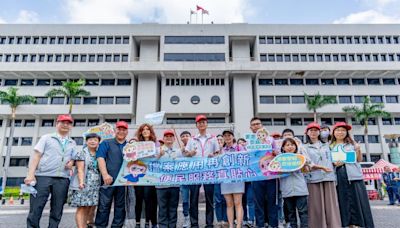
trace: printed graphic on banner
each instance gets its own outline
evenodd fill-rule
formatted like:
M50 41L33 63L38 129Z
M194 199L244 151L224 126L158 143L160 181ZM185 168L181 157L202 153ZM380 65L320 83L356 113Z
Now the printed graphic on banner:
M288 174L275 174L270 172L268 176L265 176L261 167L261 158L265 156L265 151L252 151L250 152L242 152L226 153L212 158L190 157L179 157L174 159L164 158L159 159L155 158L146 158L134 161L128 161L125 159L114 186L133 185L186 185L203 184L228 183L250 181L255 181L278 178Z
M90 133L95 133L101 137L102 141L106 139L110 139L115 137L115 133L112 125L106 122L105 122L101 124L93 127L91 128L87 131L83 133L83 137Z
M156 153L155 143L151 141L144 141L140 142L133 142L127 143L123 149L124 156L124 160L128 162L135 161L139 159L144 158L155 155Z
M277 156L270 162L267 169L273 172L291 172L296 171L300 169L305 165L306 161L306 159L304 155L292 153L282 153L284 154L280 154Z
M331 151L332 159L333 162L340 161L347 163L355 163L356 161L356 153L353 146L352 145L348 145L344 146L343 144L339 144L334 146Z
M264 176L270 176L274 177L277 176L277 172L272 172L268 169L268 165L272 160L275 156L273 153L273 149L275 149L274 141L272 137L270 137L268 131L264 129L259 129L255 134L253 133L249 133L245 135L245 139L247 140L248 144L245 148L250 151L255 149L264 151L264 153L262 157L261 155L260 162L260 166Z

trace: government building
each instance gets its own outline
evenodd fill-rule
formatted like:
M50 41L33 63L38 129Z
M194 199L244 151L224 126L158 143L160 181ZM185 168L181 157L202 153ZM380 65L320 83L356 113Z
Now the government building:
M383 102L386 110L393 115L389 118L369 119L369 138L372 161L390 157L388 143L382 135L400 133L400 106L399 102L400 80L400 25L314 25L192 24L172 25L147 23L127 25L0 25L0 79L1 91L13 86L18 86L20 95L27 94L37 97L37 104L18 106L12 152L9 185L20 184L26 174L28 161L34 145L42 135L54 131L56 115L68 112L68 100L63 97L48 98L44 94L51 89L59 87L63 81L83 78L87 81L85 87L92 95L73 100L74 105L72 114L75 119L74 128L71 135L79 145L83 144L82 132L105 121L111 123L121 120L127 120L131 127L129 134L132 138L138 123L142 123L146 114L165 110L165 125L157 126L158 137L162 129L173 127L179 132L186 128L195 133L194 117L198 114L207 114L213 134L224 128L234 128L237 138L249 131L249 120L254 116L260 117L268 130L281 132L285 128L292 128L298 137L303 137L305 126L313 120L313 113L306 108L304 93L335 96L338 104L326 106L318 110L318 118L321 123L331 125L338 121L345 121L354 125L352 132L357 142L364 143L363 127L341 109L345 106L362 104L363 97L368 96L374 102ZM10 124L9 118L11 110L7 104L0 104L0 135L1 153L5 156ZM0 159L2 165L5 159Z

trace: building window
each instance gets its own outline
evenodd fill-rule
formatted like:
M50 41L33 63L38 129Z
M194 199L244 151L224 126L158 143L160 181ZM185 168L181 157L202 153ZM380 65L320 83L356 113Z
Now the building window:
M28 167L29 161L29 157L23 158L17 158L13 157L11 158L10 159L10 166L13 167ZM7 180L7 185L10 186L16 186L19 184L12 185L14 184L10 184ZM23 184L23 179L22 182Z
M164 56L164 61L225 61L225 53L165 53Z
M219 104L220 102L220 97L216 95L214 96L212 96L211 99L211 103L215 104Z
M53 127L54 125L54 120L50 119L43 119L42 122L42 127Z
M303 79L290 79L290 85L304 85L304 83Z
M72 99L72 104L79 105L81 104L81 97L76 97ZM67 98L67 104L69 104L69 98Z
M128 55L124 54L123 56L122 54L122 62L128 62Z
M53 86L62 86L63 82L67 82L66 81L65 79L53 79Z
M14 123L14 126L17 127L22 127L22 120L20 119L16 119Z
M123 44L129 44L129 37L123 37Z
M74 126L77 127L85 127L86 125L86 119L75 119L74 122Z
M272 119L270 118L264 118L262 119L261 120L262 124L265 126L272 126Z
M24 123L24 127L34 127L35 125L35 120L25 120Z
M101 81L101 85L104 86L114 86L115 84L115 79L102 79Z
M76 145L83 145L84 144L84 140L83 137L71 137L76 143Z
M317 79L306 79L306 85L319 85L319 80Z
M395 85L395 78L383 78L382 81L384 85Z
M120 86L130 86L131 84L131 79L117 79L117 85Z
M324 125L332 125L332 118L321 118L321 124Z
M337 83L337 85L350 85L350 83L349 79L336 79Z
M121 58L119 54L114 54L113 57L113 62L120 62Z
M48 97L36 97L36 104L40 105L43 104L47 105L48 103Z
M260 104L274 104L274 97L272 96L260 96Z
M95 62L95 55L89 55L89 62Z
M379 136L377 135L368 135L368 142L371 143L380 143Z
M304 96L292 96L292 103L295 104L303 104L305 103L305 99Z
M130 97L116 97L116 104L130 104Z
M223 44L225 43L224 36L165 36L165 44Z
M6 79L4 83L4 86L16 86L18 84L18 80L14 79Z
M32 144L32 137L22 137L21 140L21 146L31 146Z
M196 105L197 104L200 102L200 98L197 96L192 96L191 99L191 103Z
M368 85L380 85L380 81L379 78L368 78L367 81Z
M289 96L276 96L276 104L289 104L290 102Z
M265 37L261 37L260 35L259 40L259 44L266 44L266 40Z
M398 96L391 95L393 96L386 95L386 103L398 103Z
M170 99L170 103L173 104L177 104L181 101L180 100L178 96L172 96Z
M359 143L365 143L364 136L362 135L354 135L354 140Z
M85 86L98 86L99 84L99 79L86 79L85 82Z
M304 118L303 124L306 125L310 124L310 123L314 122L314 119L312 118Z
M359 104L362 103L363 103L364 99L366 96L354 96L354 102Z
M21 82L21 86L34 86L34 79L22 79Z
M114 104L114 97L100 97L100 104Z
M382 103L383 101L383 100L382 96L370 96L370 99L372 103Z
M262 86L272 86L273 84L273 83L272 79L259 79L259 85Z
M97 104L97 97L84 97L83 104Z
M97 126L99 123L99 119L88 119L88 127L90 127Z
M37 86L49 86L50 84L50 79L38 79L36 83Z
M64 97L52 97L51 100L51 104L59 105L63 105L64 103Z
M288 79L274 79L275 85L288 85Z
M334 85L334 79L321 79L321 84L324 85Z
M385 125L392 125L392 118L382 118L382 124Z
M291 126L302 126L302 118L291 118Z
M285 126L286 124L286 120L283 118L274 118L273 121L275 126Z
M335 117L337 118L334 118L334 123L341 122L346 122L346 118L339 117Z
M400 125L400 118L399 117L395 117L394 119L395 125Z
M352 103L351 98L351 96L339 96L339 103L343 104L348 103Z

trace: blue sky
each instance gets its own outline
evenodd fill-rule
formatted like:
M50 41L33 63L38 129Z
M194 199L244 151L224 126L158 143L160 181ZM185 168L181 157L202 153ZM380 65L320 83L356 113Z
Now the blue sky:
M360 23L400 23L400 0L0 0L0 23L138 23L147 22L170 23L185 23L189 21L190 9L195 9L196 5L200 5L211 13L204 16L204 23L230 23L237 22L283 24ZM198 11L198 22L201 21L201 11ZM192 15L192 22L196 22L195 15Z

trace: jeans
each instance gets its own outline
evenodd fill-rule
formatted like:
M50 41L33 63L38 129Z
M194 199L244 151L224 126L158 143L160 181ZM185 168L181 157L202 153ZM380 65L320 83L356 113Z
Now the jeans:
M191 228L197 228L199 227L198 220L198 208L199 192L201 185L190 185L189 188L189 198L190 196L189 211L191 224ZM206 204L206 228L210 228L213 227L214 213L213 201L214 189L214 185L212 184L203 185L203 187L205 192Z
M255 218L255 207L253 195L253 190L251 186L251 182L245 182L245 192L243 198L242 196L243 214L243 221L245 221L254 222Z
M126 186L119 186L115 187L99 188L99 200L95 222L96 228L103 228L108 227L109 219L111 207L114 200L114 217L111 226L114 227L123 227L126 213L125 208L125 200Z
M181 186L180 188L182 200L183 214L185 217L188 216L189 216L189 186L183 185L185 186Z
M29 213L27 219L27 228L33 227L38 228L40 225L40 221L42 214L44 208L46 204L50 194L51 194L50 210L49 223L49 228L54 228L58 227L62 217L63 213L63 207L66 201L68 193L69 183L69 178L36 176L36 180L37 182L35 186L37 193L35 198L32 194L30 197L30 206Z
M264 209L266 208L263 206L267 206L268 210L268 223L270 227L278 227L278 211L277 198L278 190L277 179L271 179L273 180L268 180L252 182L252 188L254 193L255 209L256 227L264 227L265 220L264 215L265 217ZM267 205L265 205L265 196L267 201Z
M308 211L307 196L292 196L294 197L290 197L284 198L284 202L286 207L288 210L288 216L291 228L292 227L297 227L297 221L296 208L299 215L300 221L300 227L303 228L308 228Z
M396 198L398 198L398 190L396 186L387 186L386 188L387 194L388 192L389 200L390 204L395 204Z
M171 187L169 188L158 188L157 191L157 196L159 208L158 215L158 227L161 228L176 228L177 224L177 212L179 201L179 187Z
M221 185L219 184L215 184L214 187L214 204L216 217L218 222L223 221L227 222L227 213L226 202L224 197L221 193Z

